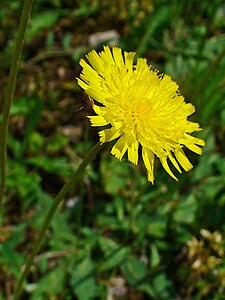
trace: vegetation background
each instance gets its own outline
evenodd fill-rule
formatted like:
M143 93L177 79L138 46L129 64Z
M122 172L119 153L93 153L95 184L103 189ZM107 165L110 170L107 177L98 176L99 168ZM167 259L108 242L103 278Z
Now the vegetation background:
M153 299L225 299L225 149L225 2L218 0L210 1L143 0L93 1L45 0L35 0L25 44L11 113L8 149L7 189L0 231L0 299L9 300L37 233L56 194L78 166L86 152L98 139L97 130L91 127L86 116L92 113L83 93L76 83L76 78L80 72L79 59L92 49L101 50L103 44L116 45L128 51L135 51L161 72L169 74L178 83L186 101L196 105L196 112L191 118L205 129L197 135L206 140L203 156L199 157L189 151L188 155L194 166L192 171L182 174L178 183L168 176L159 163L156 165L155 182L153 186L147 181L144 165L133 166L124 158L121 163L110 154L110 147L106 147L89 167L81 183L64 202L55 216L27 281L22 299L86 300L93 299L128 299L132 300ZM0 0L0 77L1 85L0 96L3 100L11 58L12 48L19 21L23 1L11 0Z

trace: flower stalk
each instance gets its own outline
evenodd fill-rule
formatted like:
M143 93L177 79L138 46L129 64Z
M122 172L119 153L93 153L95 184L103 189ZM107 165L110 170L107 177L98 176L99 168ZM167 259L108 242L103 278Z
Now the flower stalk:
M20 22L15 44L14 52L12 58L8 80L6 89L5 100L3 104L3 114L1 127L0 150L0 158L1 174L0 197L0 212L1 210L2 201L5 189L6 179L6 173L7 151L7 145L8 127L10 111L11 106L14 95L15 85L16 82L20 59L28 23L33 2L33 0L24 0Z
M22 291L23 283L28 274L33 263L35 257L40 248L43 239L51 221L58 207L64 198L68 193L68 192L72 190L77 182L81 179L87 166L90 162L95 156L103 147L99 141L89 152L80 165L69 181L65 184L59 192L52 204L48 212L44 222L37 237L36 241L26 263L25 267L18 282L15 292L14 296L14 300L19 300Z

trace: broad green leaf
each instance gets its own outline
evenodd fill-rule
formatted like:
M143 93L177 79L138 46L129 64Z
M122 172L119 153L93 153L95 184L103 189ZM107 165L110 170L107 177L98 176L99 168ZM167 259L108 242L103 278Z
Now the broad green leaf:
M95 266L93 261L88 257L83 260L83 261L76 265L74 267L71 273L70 283L74 293L77 296L78 300L85 300L94 299L95 292L96 288L95 275Z
M158 274L152 279L152 285L157 293L157 298L162 299L174 299L174 295L171 295L171 281L170 281L165 273L162 272Z
M151 218L147 227L147 231L148 235L158 238L163 238L165 235L166 230L167 226L167 218L159 215L155 216L157 217Z
M147 274L147 272L145 264L139 259L133 256L129 256L126 261L122 264L121 269L122 272L129 284L134 285L134 286L139 284L145 277Z
M21 274L20 267L24 261L22 256L15 251L15 249L10 241L8 242L6 242L2 243L0 250L1 259L1 263L6 264L7 268L8 268L10 273L12 274L17 278L19 278L20 272Z
M71 174L72 170L72 166L69 163L65 158L53 158L42 156L36 156L34 157L30 157L26 159L26 163L41 168L46 171L54 174L67 177Z
M196 199L194 195L191 194L187 197L183 197L176 208L176 209L173 214L173 219L176 223L183 224L192 224L194 221L196 210L197 208Z
M118 266L124 261L127 256L128 252L129 254L129 249L126 247L125 246L116 244L113 240L105 238L101 238L99 241L100 245L101 248L104 253L105 254L100 263L100 270L103 271L111 269L114 267Z
M154 268L159 265L160 261L160 255L157 247L155 246L157 245L152 244L150 248L151 252L151 254L150 259L151 257L150 264L153 269Z
M68 139L67 137L62 135L63 134L56 134L48 143L46 149L49 152L55 152L61 150L67 143L68 145Z
M27 36L28 40L35 36L36 36L42 31L46 29L50 29L58 20L61 16L65 14L67 12L62 13L62 11L56 10L45 10L33 16L32 20L31 25L28 29Z
M125 161L125 160L121 162L116 159L112 157L111 157L107 159L103 157L101 160L100 170L102 175L103 184L106 191L108 193L112 195L116 195L120 189L124 188L126 180L127 180L129 172L130 166L130 164Z

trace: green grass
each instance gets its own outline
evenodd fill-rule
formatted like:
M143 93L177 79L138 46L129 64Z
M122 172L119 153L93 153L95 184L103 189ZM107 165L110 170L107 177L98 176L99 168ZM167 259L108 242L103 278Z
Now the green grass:
M117 1L85 1L35 0L15 92L9 125L7 183L0 232L0 299L10 299L37 233L56 194L78 166L87 151L98 139L97 130L91 127L86 116L92 113L86 105L85 96L76 83L75 79L81 71L77 61L92 49L100 50L110 40L102 40L91 46L89 42L90 34L115 29L120 35L118 46L127 51L135 51L161 72L169 74L178 84L187 102L193 103L197 109L191 120L199 123L204 130L197 135L206 141L202 156L187 153L194 167L190 172L179 175L178 183L168 176L159 163L156 164L155 183L153 187L147 180L143 165L134 166L124 159L120 163L110 153L110 147L106 147L90 165L81 183L66 199L54 217L35 262L24 286L23 299L37 300L42 299L72 300L107 299L111 293L115 299L161 299L165 300L182 299L224 299L224 280L225 264L224 257L225 175L224 140L225 120L225 49L224 22L225 7L223 1L181 1ZM0 93L3 99L12 51L12 41L15 36L22 5L17 0L0 2L0 75L2 86Z

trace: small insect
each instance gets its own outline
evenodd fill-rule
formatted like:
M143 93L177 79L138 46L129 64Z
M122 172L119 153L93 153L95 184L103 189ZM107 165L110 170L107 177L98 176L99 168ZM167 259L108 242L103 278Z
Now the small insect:
M86 104L82 106L76 110L75 109L75 113L76 113L84 109L84 108L91 107L92 107L94 103L93 99L90 98L92 97L86 96Z
M88 104L91 108L94 104L94 100L90 97L88 95L88 99L87 102L88 100Z

